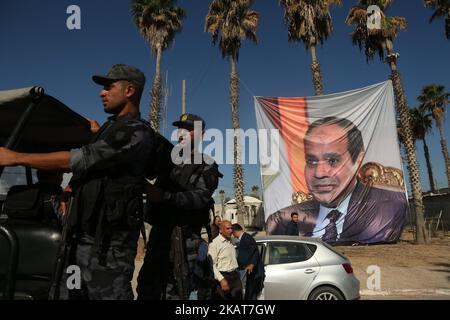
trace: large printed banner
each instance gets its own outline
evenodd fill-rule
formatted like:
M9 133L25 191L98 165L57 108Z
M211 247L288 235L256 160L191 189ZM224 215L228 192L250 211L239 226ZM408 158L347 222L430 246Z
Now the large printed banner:
M296 235L317 237L327 242L356 243L394 242L399 239L406 220L408 206L402 169L395 116L393 90L391 80L371 86L347 92L316 97L291 98L255 97L255 106L258 129L276 129L279 133L279 139L273 139L269 156L260 154L266 226L268 234Z

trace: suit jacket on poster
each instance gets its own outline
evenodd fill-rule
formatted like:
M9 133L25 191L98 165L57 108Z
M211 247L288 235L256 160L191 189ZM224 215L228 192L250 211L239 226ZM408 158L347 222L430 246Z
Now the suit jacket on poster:
M406 220L407 210L407 201L405 193L386 190L373 187L368 187L358 182L352 194L344 221L342 232L339 236L339 242L355 242L364 243L387 242L394 242L398 240L400 236ZM313 200L302 203L293 205L280 210L270 215L267 221L267 234L280 235L286 234L288 224L291 219L290 214L296 211L299 215L298 227L300 236L313 236L313 232L316 225L320 205L316 200Z

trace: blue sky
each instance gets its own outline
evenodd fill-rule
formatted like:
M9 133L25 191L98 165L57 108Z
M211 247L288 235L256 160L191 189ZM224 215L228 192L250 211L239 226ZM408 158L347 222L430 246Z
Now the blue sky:
M156 65L147 44L139 33L131 18L130 1L80 0L18 0L0 2L0 38L2 42L0 53L0 91L41 84L48 92L84 116L96 119L101 123L106 119L98 95L100 88L90 80L93 74L105 73L113 63L125 63L134 65L143 70L147 77L146 91L141 106L144 117L148 116L149 94ZM183 79L187 80L187 112L197 113L205 119L209 128L224 130L231 127L228 86L230 70L229 61L223 60L217 47L212 47L210 35L203 32L205 16L208 10L209 0L181 0L177 3L187 11L182 32L177 35L174 45L163 53L162 72L168 74L169 99L168 104L166 135L172 130L171 122L178 118L181 111L181 84ZM256 127L253 96L308 96L314 94L310 70L311 57L301 44L289 44L283 21L283 13L276 0L256 0L254 9L260 13L260 23L258 29L259 45L244 41L241 49L238 69L241 79L240 106L241 128L246 129ZM450 42L444 37L444 19L427 23L432 11L423 6L422 1L396 0L387 14L405 16L409 24L406 31L402 32L395 43L395 50L401 54L398 64L403 80L409 106L415 106L422 86L433 83L441 83L450 91ZM344 6L331 9L335 32L317 52L323 75L325 94L345 91L384 81L388 78L390 72L388 66L376 59L367 65L364 55L351 43L350 34L352 29L344 24L349 8L357 1L344 1ZM436 129L428 138L437 187L446 187L443 156L440 151L439 135ZM68 16L66 10L69 5L78 5L81 10L81 30L67 30L66 23ZM260 185L259 165L245 165L246 191L253 185ZM232 165L222 165L221 170L225 176L219 187L232 197ZM428 189L422 145L418 141L417 146L424 190ZM450 140L449 119L445 125L445 136Z

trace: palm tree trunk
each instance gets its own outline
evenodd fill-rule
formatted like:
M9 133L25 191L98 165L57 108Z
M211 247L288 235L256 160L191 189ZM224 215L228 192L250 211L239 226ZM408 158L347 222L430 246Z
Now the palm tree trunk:
M440 121L436 121L436 122L440 135L441 148L444 158L446 168L446 172L448 181L448 185L450 188L450 161L449 154L445 137L442 127L442 120Z
M222 219L225 215L225 193L221 192L219 192L220 199L221 203L221 213L220 215ZM213 223L215 218L216 217L213 217Z
M231 101L232 125L235 132L234 137L234 182L235 196L237 207L237 211L238 223L244 228L244 216L245 212L244 207L244 188L243 171L241 157L240 135L239 128L240 130L239 121L239 80L236 68L236 58L231 57L230 97Z
M429 149L426 142L425 138L421 140L423 141L424 154L426 161L428 175L430 187L431 192L435 193L436 192L436 188L435 188L433 175L430 158Z
M160 121L161 119L161 103L162 97L161 74L161 62L162 50L161 46L158 46L157 51L156 64L155 77L151 92L151 98L150 117L149 121L151 126L154 130L159 132Z
M426 232L424 221L424 209L423 205L421 184L418 164L414 144L413 134L410 126L411 121L407 106L406 99L404 95L400 74L397 70L395 61L390 60L389 63L391 67L391 78L393 85L396 102L397 113L399 116L403 134L404 143L406 151L408 163L407 168L408 168L414 204L416 229L416 243L421 244L425 243L427 241Z
M313 83L315 91L315 95L318 96L323 95L323 85L320 67L320 65L317 60L315 46L311 46L312 63L311 67L313 79Z

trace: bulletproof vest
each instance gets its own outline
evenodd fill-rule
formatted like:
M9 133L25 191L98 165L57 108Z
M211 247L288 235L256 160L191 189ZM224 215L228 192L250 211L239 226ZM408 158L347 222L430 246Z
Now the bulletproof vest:
M118 164L103 170L99 169L82 177L75 177L71 183L74 190L74 208L68 222L70 226L77 226L78 232L85 232L93 236L98 236L102 229L119 228L129 227L131 225L139 226L142 222L142 199L144 180L142 176L132 176L127 173L127 164ZM124 121L131 121L128 119L118 119L112 124L106 123L94 137L91 143L95 142L101 139L106 140L111 139L118 129L123 126Z
M148 204L147 208L146 221L152 225L159 224L184 226L188 225L195 226L194 230L200 230L202 226L209 223L209 211L215 201L211 198L204 208L198 209L191 209L179 208L166 203ZM165 190L172 192L180 192L194 190L196 187L197 182L201 175L205 175L202 172L207 164L203 162L200 164L185 164L177 174L171 173L167 180L163 182L158 186ZM197 175L197 178L190 182L192 175Z
M172 181L173 179L179 191L187 191L195 189L197 181L198 181L204 168L207 164L203 162L202 164L196 164L184 165L181 171L176 177L172 176ZM190 224L196 226L203 226L209 224L209 211L214 203L214 200L211 198L209 202L203 208L199 209L193 209L183 210L178 214L177 219L177 225L183 225ZM193 175L197 175L197 179L190 181ZM209 179L206 176L205 179ZM218 164L213 164L216 166Z

